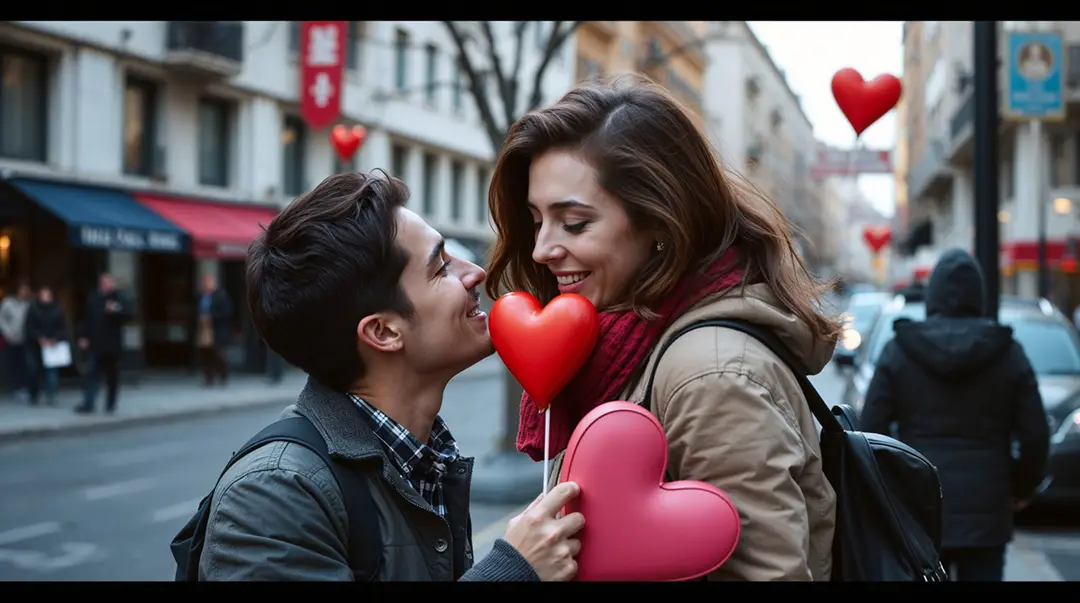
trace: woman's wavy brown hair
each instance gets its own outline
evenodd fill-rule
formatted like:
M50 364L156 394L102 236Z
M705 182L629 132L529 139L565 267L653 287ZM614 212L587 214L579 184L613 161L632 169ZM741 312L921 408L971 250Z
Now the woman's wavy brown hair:
M607 310L631 309L644 318L653 318L654 309L689 271L704 268L732 246L737 247L744 272L743 285L766 282L784 308L805 322L819 340L835 342L841 329L840 321L817 310L829 284L815 280L796 251L789 233L793 228L775 205L745 180L734 182L725 175L709 143L678 102L661 87L640 76L623 76L610 80L584 84L567 93L555 104L524 115L512 126L497 161L489 191L489 206L498 238L488 269L487 294L494 299L506 291L527 291L545 304L558 294L554 276L531 258L536 235L527 202L531 160L552 149L574 150L598 172L599 186L622 202L635 228L658 233L665 244L665 252L652 254L637 278L632 280L622 305Z

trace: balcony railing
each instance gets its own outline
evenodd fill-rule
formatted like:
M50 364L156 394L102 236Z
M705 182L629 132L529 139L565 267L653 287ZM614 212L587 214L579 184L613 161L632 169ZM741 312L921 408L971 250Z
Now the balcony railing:
M954 113L950 120L950 140L954 142L963 132L965 127L973 123L974 113L974 94L969 92L961 105Z
M244 28L242 22L208 21L169 21L168 25L166 50L169 62L175 65L226 76L236 75L240 71L244 57L243 46Z
M911 199L916 200L924 195L929 188L939 179L945 177L949 174L942 141L934 139L926 144L920 158L911 171L908 178L909 195Z

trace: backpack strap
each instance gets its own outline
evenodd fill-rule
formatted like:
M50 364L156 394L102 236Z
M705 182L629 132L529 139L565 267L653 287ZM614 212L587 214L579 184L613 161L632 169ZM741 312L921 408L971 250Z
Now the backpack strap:
M357 581L372 581L377 574L381 558L381 543L377 510L368 485L356 472L330 456L325 439L309 419L301 416L282 419L266 427L250 439L230 460L222 472L222 476L238 460L253 450L271 442L284 441L302 445L316 453L331 468L341 490L348 520L349 532L347 545L350 566L353 570Z
M844 428L806 376L806 369L785 344L771 331L758 325L740 320L718 319L709 319L689 324L675 332L662 346L650 375L642 405L648 408L650 403L654 380L663 354L676 339L693 330L705 327L716 327L736 330L756 339L767 347L788 366L796 378L812 412L825 432L843 432Z

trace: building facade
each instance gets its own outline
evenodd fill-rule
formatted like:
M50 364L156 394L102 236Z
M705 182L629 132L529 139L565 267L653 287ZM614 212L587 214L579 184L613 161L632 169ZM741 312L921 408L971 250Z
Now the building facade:
M0 24L0 58L5 86L0 101L0 286L8 292L16 277L53 285L70 317L81 320L81 308L99 273L109 270L135 299L139 317L128 326L124 340L133 364L155 367L186 366L193 358L192 330L197 279L201 273L214 273L237 305L231 362L257 371L262 362L261 347L247 317L243 281L243 259L248 243L283 205L336 171L384 169L410 184L410 207L475 255L481 255L493 235L487 217L487 185L495 153L456 62L454 46L443 23L416 21L349 22L339 123L365 126L367 138L351 162L343 162L332 149L328 129L312 130L299 115L299 21L208 22L109 22L19 21ZM573 38L549 68L544 83L544 102L552 102L572 84ZM536 44L523 47L525 74L539 61ZM500 44L513 35L496 23ZM533 21L536 38L551 24Z
M817 144L811 123L781 70L745 21L715 21L708 24L707 59L704 122L721 160L730 171L741 174L778 203L785 215L800 228L799 245L803 255L818 271L827 272L834 258L827 257L825 244L834 226L823 219L824 184L810 178L810 161Z
M582 23L576 32L576 82L626 73L643 73L670 91L689 111L699 126L703 124L703 88L705 65L704 41L707 34L707 21L590 21Z
M1062 33L1065 60L1062 66L1067 111L1064 120L1046 123L1038 135L1029 124L1002 118L999 134L999 215L1001 243L1002 292L1031 298L1038 295L1038 248L1040 211L1044 220L1051 282L1047 297L1067 310L1080 303L1080 282L1075 275L1075 240L1080 234L1080 220L1076 207L1080 192L1080 22L1005 22L999 22L999 101L1003 103L1007 89L1007 32L1047 27ZM905 45L905 69L912 68L912 83L923 90L906 92L906 97L920 107L906 116L910 161L908 179L910 245L924 270L945 247L972 248L974 239L973 26L971 22L909 22Z

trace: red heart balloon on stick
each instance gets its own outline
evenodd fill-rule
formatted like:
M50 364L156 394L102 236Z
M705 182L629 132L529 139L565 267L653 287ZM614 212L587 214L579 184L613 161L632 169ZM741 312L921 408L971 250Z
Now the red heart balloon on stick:
M878 253L883 248L891 242L892 233L890 226L882 226L874 227L870 226L865 228L863 233L865 241L874 253Z
M572 481L581 487L581 494L563 509L564 513L581 512L587 520L580 534L581 551L577 556L578 570L575 581L674 581L695 579L714 571L730 558L739 540L742 525L736 507L722 491L708 483L688 480L662 483L668 460L668 443L661 425L651 413L630 402L616 401L603 404L587 413L575 429L564 456L559 482Z
M846 117L858 136L896 106L902 94L902 84L898 78L889 74L883 74L868 82L853 68L845 68L837 72L832 79L832 92L839 107Z
M342 161L347 162L351 160L354 155L366 139L367 132L365 128L359 125L354 126L350 129L343 125L339 124L332 129L330 135L331 141Z
M489 314L489 330L494 347L508 369L535 401L539 411L545 410L586 361L594 348L599 334L599 317L593 304L585 297L575 294L561 294L542 308L534 296L521 292L513 292L496 299Z

